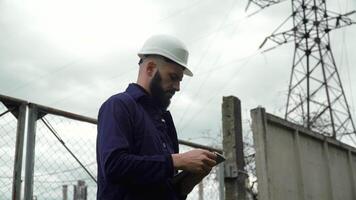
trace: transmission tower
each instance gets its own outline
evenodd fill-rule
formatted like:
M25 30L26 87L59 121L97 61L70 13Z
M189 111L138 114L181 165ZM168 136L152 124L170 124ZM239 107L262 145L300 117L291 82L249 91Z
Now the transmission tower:
M292 0L292 13L289 18L270 35L265 40L260 47L264 46L268 41L272 41L275 45L267 50L273 49L277 46L290 42L294 42L295 51L294 49L293 65L291 71L285 117L287 120L303 125L309 129L314 130L322 134L336 138L340 140L345 136L349 136L352 142L356 145L356 134L355 127L336 64L331 48L329 32L355 23L348 17L356 12L354 11L344 14L340 14L327 10L326 4L326 0ZM273 5L282 1L258 0L250 0L249 4L253 3L256 5ZM293 27L287 31L281 32L277 32L289 19L293 19ZM261 10L266 7L258 6Z
M247 5L246 7L246 11L252 4L255 5L259 9L263 9L265 8L284 1L286 0L249 0Z
M268 7L282 2L286 0L249 0L247 5L245 9L246 12L250 7L250 11L251 9L251 5L257 8L248 16L251 16Z

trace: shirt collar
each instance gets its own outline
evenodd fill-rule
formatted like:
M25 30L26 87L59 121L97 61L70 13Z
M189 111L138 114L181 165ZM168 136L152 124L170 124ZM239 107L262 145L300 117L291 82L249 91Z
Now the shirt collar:
M165 110L159 107L156 102L155 103L153 99L151 96L143 87L136 83L130 83L125 92L129 94L134 100L138 102L139 101L144 104L147 105L151 106L163 113L167 112L167 110Z
M132 83L127 87L126 92L131 96L137 101L139 99L144 96L149 96L149 94L143 87L138 84L134 83Z

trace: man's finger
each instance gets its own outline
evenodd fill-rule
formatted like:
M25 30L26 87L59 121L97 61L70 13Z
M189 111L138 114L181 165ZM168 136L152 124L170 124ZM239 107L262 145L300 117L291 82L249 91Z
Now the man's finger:
M217 156L215 153L209 151L205 151L205 155L211 159L214 160L216 160Z
M216 161L212 159L208 158L202 161L204 162L204 163L210 167L212 167L216 165Z

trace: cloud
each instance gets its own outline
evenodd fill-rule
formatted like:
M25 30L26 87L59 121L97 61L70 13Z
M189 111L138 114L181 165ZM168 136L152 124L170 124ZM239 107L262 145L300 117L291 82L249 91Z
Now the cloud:
M33 1L26 3L20 3L15 1L3 3L0 21L3 31L0 32L0 93L90 116L95 118L100 104L108 97L125 89L127 84L136 80L137 66L137 51L148 36L155 33L166 33L176 35L186 43L190 50L190 59L189 64L196 75L191 78L185 77L182 83L181 94L177 94L171 106L172 112L175 117L178 129L184 128L186 132L198 135L210 128L215 134L219 134L221 123L221 110L222 95L235 95L241 98L246 110L261 104L274 112L280 113L285 104L289 77L292 64L293 44L285 45L263 54L257 51L259 45L290 13L290 3L285 2L269 8L249 18L244 11L245 2L228 1L224 3L212 1L182 1L176 2L154 1L105 1L105 3L97 1L63 1L54 3L42 0ZM356 31L355 27L349 27L331 33L334 53L351 105L355 105L355 93L354 65L356 59L352 54L356 41L350 36ZM350 8L355 3L348 3ZM284 28L290 28L289 23ZM184 133L182 137L189 135Z
M293 42L262 54L258 50L259 45L290 15L291 6L289 1L268 8L250 17L244 12L246 1L181 0L177 1L152 0L146 1L134 0L130 1L114 0L103 1L65 0L55 2L44 0L33 0L25 2L15 1L1 1L0 13L0 93L95 118L102 102L112 95L124 90L130 82L136 82L138 57L136 53L146 38L153 34L162 33L175 35L184 41L190 50L189 64L194 73L194 77L184 77L180 92L174 97L170 108L177 127L179 139L187 139L204 144L221 144L221 111L222 97L233 95L241 99L243 112L244 130L248 132L249 110L262 104L268 111L283 117L294 51ZM356 46L356 25L330 32L331 45L354 120L356 116L356 77L356 56L352 56ZM62 147L43 126L40 125L37 153L44 156L38 159L35 174L47 173L56 170L71 169L76 163L68 157ZM79 148L85 144L76 145L75 141L86 138L86 133L90 131L89 147L93 150L95 130L80 125L70 126L54 117L49 117L62 137L77 153L81 154ZM50 184L43 181L70 180L88 176L83 172L76 172L73 179L70 174L48 176L48 180L38 178L35 187L35 194L53 190L61 196L61 188L50 188L63 183ZM356 8L356 1L350 0L346 2L328 1L331 10L346 12ZM91 151L88 155L81 155L87 164L95 153ZM284 31L292 27L291 20L279 30ZM3 116L0 121L0 128L7 124ZM91 166L90 170L95 171L95 166ZM51 192L46 194L51 197Z

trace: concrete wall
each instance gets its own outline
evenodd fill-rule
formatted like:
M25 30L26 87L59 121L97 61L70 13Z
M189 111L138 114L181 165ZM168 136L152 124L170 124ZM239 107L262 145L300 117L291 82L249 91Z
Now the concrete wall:
M356 200L356 188L355 184L356 176L356 149L333 139L326 137L267 113L263 108L258 108L251 111L253 135L256 151L256 165L258 184L259 200Z

